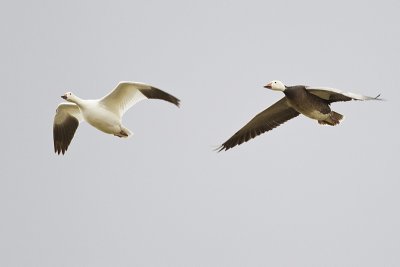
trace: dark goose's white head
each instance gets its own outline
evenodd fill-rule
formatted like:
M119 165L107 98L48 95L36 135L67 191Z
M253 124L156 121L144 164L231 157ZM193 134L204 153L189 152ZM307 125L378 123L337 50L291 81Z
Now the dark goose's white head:
M272 81L263 87L273 90L278 91L283 91L281 92L285 91L286 87L282 82L277 80L274 80Z

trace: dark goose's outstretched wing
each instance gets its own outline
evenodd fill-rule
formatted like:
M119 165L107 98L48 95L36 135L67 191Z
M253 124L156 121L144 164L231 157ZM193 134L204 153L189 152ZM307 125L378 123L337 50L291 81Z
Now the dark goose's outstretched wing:
M326 100L330 102L329 103L341 101L362 100L360 101L369 100L384 100L380 98L379 99L380 94L375 97L366 96L349 92L345 92L338 89L326 87L306 87L307 91L321 98Z
M263 133L271 130L289 120L299 115L299 113L288 105L286 97L285 97L280 100L266 109L257 115L243 127L217 149L218 151L227 150L243 143Z

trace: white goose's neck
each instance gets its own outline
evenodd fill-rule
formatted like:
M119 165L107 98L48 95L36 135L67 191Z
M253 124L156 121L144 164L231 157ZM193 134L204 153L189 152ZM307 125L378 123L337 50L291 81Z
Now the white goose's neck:
M82 99L76 96L72 97L74 98L69 99L69 101L76 104L81 107L85 106L85 100Z

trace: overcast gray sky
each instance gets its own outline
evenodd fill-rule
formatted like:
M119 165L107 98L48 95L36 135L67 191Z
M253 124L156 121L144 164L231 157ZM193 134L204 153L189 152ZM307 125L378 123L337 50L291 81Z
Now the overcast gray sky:
M0 58L2 111L0 201L0 266L400 266L400 216L399 133L400 7L400 1L198 1L7 1L0 2ZM183 104L180 109L161 101L143 101L131 109L124 118L124 124L135 133L132 139L121 139L101 133L87 124L81 124L65 157L53 153L52 124L54 113L63 93L71 91L83 98L97 98L106 94L121 80L139 81L154 85L180 98ZM266 90L261 86L276 78L288 85L300 84L329 86L373 96L379 93L389 101L335 103L333 109L346 116L345 122L335 127L322 126L304 117L299 117L245 144L223 153L212 151L256 114L282 97L282 93Z

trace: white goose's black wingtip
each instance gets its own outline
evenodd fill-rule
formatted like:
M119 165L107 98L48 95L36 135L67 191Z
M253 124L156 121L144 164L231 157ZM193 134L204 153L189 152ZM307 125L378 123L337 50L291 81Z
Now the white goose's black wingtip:
M180 107L180 99L177 99L176 97L176 102L174 103L179 109Z
M158 99L166 101L171 103L177 106L178 107L180 107L180 100L174 96L159 89L155 87L151 86L150 89L151 90L141 90L141 91L147 98L154 99Z
M59 123L54 123L53 128L53 132L54 150L56 154L60 155L60 154L64 155L68 148L73 138L79 123L78 119L70 115L68 115L63 122L64 123L58 124Z

